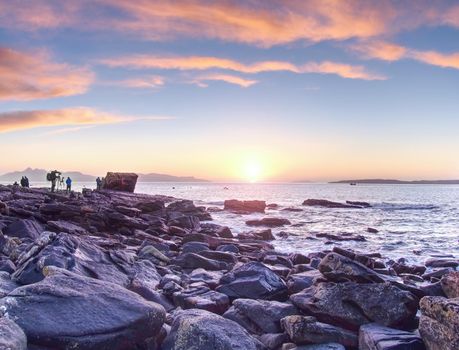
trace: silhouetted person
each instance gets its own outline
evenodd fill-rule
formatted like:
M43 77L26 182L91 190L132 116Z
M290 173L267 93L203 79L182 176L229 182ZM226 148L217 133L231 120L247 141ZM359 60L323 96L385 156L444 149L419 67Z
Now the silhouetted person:
M59 171L55 170L47 174L47 180L51 182L51 192L55 192L56 186L57 181L59 177L61 174Z
M28 177L26 176L24 176L24 179L25 187L28 188L30 187L30 183Z
M25 180L24 176L23 176L20 181L21 188L22 187L26 187Z
M98 178L97 176L96 182L97 186L97 190L101 190L102 186L102 181L99 176Z
M71 177L67 177L66 182L66 191L70 193L71 191L72 180L69 178Z

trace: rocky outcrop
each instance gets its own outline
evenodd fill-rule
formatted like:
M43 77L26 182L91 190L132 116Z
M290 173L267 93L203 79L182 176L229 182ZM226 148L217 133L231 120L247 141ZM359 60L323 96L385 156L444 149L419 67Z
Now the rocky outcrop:
M7 317L0 317L0 349L5 350L27 350L27 340L26 336L21 328L17 324Z
M225 200L224 205L224 210L230 211L243 214L248 213L264 213L266 208L266 201L252 200L241 201L239 200L232 199L230 200Z
M30 345L52 348L117 349L131 349L141 345L149 338L156 337L165 319L165 311L160 305L147 301L141 297L115 284L81 276L59 268L49 267L45 269L46 278L40 282L15 289L6 297L0 300L0 307L24 330Z
M306 199L302 204L306 206L312 206L330 208L362 208L365 207L361 205L347 204L321 199Z
M379 274L360 263L342 255L333 252L326 255L321 261L318 267L319 270L328 280L336 282L343 282L352 281L362 283L371 283L373 282L380 283L385 281Z
M386 327L374 323L361 326L359 332L359 350L425 350L424 343L418 334L414 333Z
M451 272L442 276L441 281L441 285L442 289L447 297L450 298L459 298L459 272Z
M220 283L221 285L216 290L227 295L232 299L241 298L255 299L274 300L285 300L287 296L287 288L283 280L279 277L271 270L263 264L256 262L249 262L233 270L221 278Z
M138 177L138 175L134 173L128 173L108 172L106 176L103 181L102 189L106 190L121 191L133 193L134 192Z
M251 226L261 226L274 227L278 227L286 225L290 225L292 223L287 219L283 218L269 217L264 217L266 218L250 220L246 221L246 225Z
M452 350L459 349L459 298L449 299L442 297L425 297L421 299L420 306L422 314L420 318L419 331L428 350Z
M293 316L289 316L281 320L282 326L292 341L296 344L307 344L314 343L319 344L331 342L340 344L347 347L357 347L358 343L358 338L356 333L342 328L319 322L318 322L316 318L309 316L302 316L297 315Z
M292 302L307 314L317 317L319 321L331 324L351 330L358 330L361 325L373 322L377 322L386 326L398 328L407 328L412 326L417 309L418 300L410 292L404 291L388 283L366 284L360 284L353 282L343 283L320 283L291 296Z
M177 312L174 317L170 332L162 345L162 350L214 350L218 349L225 350L235 349L254 350L266 350L265 346L260 342L249 334L246 330L235 322L203 310L198 310L194 309Z

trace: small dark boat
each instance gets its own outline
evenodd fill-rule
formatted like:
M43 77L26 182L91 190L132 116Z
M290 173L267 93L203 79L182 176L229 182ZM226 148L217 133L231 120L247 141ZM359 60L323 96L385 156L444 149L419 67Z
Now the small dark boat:
M350 184L351 186L355 186L358 184L354 182L351 182Z

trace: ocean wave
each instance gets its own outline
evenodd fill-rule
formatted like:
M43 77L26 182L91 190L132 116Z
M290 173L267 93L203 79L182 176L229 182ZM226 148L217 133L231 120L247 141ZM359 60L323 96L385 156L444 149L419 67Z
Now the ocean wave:
M413 204L407 203L390 203L382 202L384 203L372 205L374 206L373 207L377 209L388 210L432 210L439 209L439 207L435 205L431 204L417 204L411 203Z

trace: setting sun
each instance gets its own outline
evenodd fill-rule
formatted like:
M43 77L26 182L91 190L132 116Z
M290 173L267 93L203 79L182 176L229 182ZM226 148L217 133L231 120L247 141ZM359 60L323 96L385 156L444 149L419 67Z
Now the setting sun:
M245 177L248 181L253 183L259 181L262 174L262 167L258 160L253 159L249 159L245 164L244 171L244 175Z

